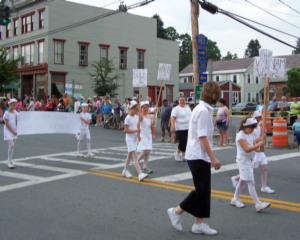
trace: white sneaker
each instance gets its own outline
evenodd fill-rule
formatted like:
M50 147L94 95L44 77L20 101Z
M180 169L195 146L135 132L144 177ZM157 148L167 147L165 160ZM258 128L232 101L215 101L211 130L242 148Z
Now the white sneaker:
M160 142L164 142L164 138L161 138Z
M127 178L132 178L132 174L127 170L123 170L122 172L122 176L126 177Z
M94 126L96 127L100 125L96 124Z
M176 151L174 154L174 156L176 161L181 161L181 158L180 153L179 155Z
M183 156L181 159L181 161L186 162L186 158Z
M84 155L83 154L79 152L78 154L77 152L77 157L84 157Z
M238 207L239 208L243 208L244 206L244 205L240 200L236 200L232 199L231 201L231 205L234 206Z
M270 193L274 193L275 191L269 187L264 187L266 188L261 188L261 192Z
M171 143L171 139L170 140L169 138L168 143Z
M237 181L235 176L231 177L231 179L232 183L234 187L235 189L239 181Z
M13 163L12 162L8 162L7 165L9 169L13 169L14 167Z
M91 153L86 156L92 158L95 157L95 154Z
M182 231L182 227L181 222L182 222L181 215L177 214L174 212L174 208L169 208L167 211L173 227L174 228L178 231Z
M192 231L193 233L198 234L212 235L216 235L217 233L217 231L213 229L211 229L207 223L204 223L200 224L193 224Z
M265 209L269 207L271 204L270 202L259 202L259 203L255 205L256 211L259 212L260 212Z
M139 182L140 181L142 181L146 178L148 178L148 174L144 173L142 173L138 175Z

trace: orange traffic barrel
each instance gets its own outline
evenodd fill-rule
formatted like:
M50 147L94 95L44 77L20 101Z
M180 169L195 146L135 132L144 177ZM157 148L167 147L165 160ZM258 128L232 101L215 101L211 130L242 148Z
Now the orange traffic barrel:
M273 146L278 147L287 147L288 145L288 135L287 126L287 122L285 119L281 118L278 118L273 121L273 138L272 142Z
M271 133L272 131L272 126L271 121L270 112L267 112L266 121L266 125L267 133ZM261 120L260 123L261 129L263 126L263 116ZM261 114L263 115L263 113Z

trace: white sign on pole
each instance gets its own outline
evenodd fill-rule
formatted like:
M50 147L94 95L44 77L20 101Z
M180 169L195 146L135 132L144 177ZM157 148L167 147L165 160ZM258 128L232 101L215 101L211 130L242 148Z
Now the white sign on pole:
M270 70L270 78L285 78L286 68L286 59L284 58L272 58Z
M146 87L147 85L147 69L133 69L133 87Z
M18 135L42 134L52 134L56 133L75 134L80 131L81 122L80 118L80 114L72 114L61 112L54 112L32 111L27 112L22 112L18 115L18 119L17 130Z
M259 57L255 57L254 62L254 77L264 77L265 75L270 76L270 70L272 58L272 51L266 49L262 49L260 50L259 51Z
M160 63L159 66L157 78L157 80L170 80L170 76L171 70L172 65L170 64Z

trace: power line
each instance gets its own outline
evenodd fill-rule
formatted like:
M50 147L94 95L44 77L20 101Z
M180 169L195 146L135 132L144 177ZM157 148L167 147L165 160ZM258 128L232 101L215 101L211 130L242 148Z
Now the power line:
M248 0L245 0L245 1L254 6L267 13L280 20L286 23L299 29L300 29L297 25L295 25L279 17L274 14L273 14L266 10L252 3Z
M300 12L299 12L295 9L288 5L284 2L281 0L278 1L280 2L292 10L299 14L300 14Z

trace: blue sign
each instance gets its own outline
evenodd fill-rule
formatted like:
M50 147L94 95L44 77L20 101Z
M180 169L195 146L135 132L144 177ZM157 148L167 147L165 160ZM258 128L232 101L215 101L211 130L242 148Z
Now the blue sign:
M205 35L201 34L197 36L196 37L196 41L199 48L205 48L207 44L208 40L208 39Z
M198 62L199 72L206 72L207 66L207 61L204 59L199 59Z
M206 58L207 57L207 53L206 49L198 49L198 57L201 58Z
M199 82L207 82L207 74L201 74L200 72L199 77Z

